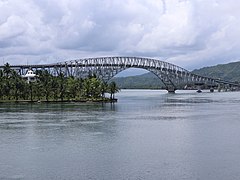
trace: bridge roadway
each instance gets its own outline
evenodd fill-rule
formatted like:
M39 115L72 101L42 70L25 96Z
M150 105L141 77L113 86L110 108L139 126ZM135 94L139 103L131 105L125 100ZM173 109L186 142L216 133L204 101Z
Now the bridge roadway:
M101 57L97 58L89 58L79 59L56 63L52 64L24 65L11 65L10 67L15 70L21 75L26 74L27 70L32 69L33 71L40 70L46 70L53 75L58 75L62 73L65 76L72 76L82 78L84 78L90 75L95 75L99 78L105 81L109 80L117 74L122 71L129 68L140 68L145 69L151 72L157 76L164 84L169 92L175 92L179 87L183 87L186 85L205 85L209 87L224 87L228 89L239 89L240 87L238 83L231 82L223 80L206 77L197 75L190 72L183 68L173 64L163 61L155 59L138 57ZM4 66L0 66L0 70L4 68Z

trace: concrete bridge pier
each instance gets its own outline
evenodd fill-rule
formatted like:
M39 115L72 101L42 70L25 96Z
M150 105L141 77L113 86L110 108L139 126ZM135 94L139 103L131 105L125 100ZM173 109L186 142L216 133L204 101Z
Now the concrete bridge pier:
M226 85L225 86L226 91L231 91L231 86L228 84Z
M221 92L222 88L222 86L219 82L218 87L218 92Z
M226 92L230 89L229 86L230 85L218 84L218 92L222 92L220 91Z
M195 83L195 84L197 87L197 92L200 93L202 92L202 88L204 84L205 83L199 82Z
M175 87L168 87L167 89L168 93L175 93L176 90Z
M202 89L200 85L198 85L197 88L197 92L200 93L202 92Z
M214 92L214 88L212 87L210 87L210 92Z

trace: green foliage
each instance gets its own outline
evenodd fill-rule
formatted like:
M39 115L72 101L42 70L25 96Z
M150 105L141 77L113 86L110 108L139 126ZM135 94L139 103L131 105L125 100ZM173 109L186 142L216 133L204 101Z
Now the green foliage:
M85 90L84 92L86 97L91 97L96 98L101 96L101 89L100 84L101 86L101 81L99 80L95 77L90 77L88 78L84 81L83 86Z
M120 91L119 90L119 89L114 81L110 83L109 86L108 90L110 94L110 99L115 99L114 94Z
M120 88L135 89L160 89L165 87L164 85L154 74L150 73L146 73L146 74L136 76L124 77L117 77L113 78L113 79ZM236 82L240 82L240 62L234 62L232 63L226 64L209 67L205 67L197 70L192 71L192 73L202 76L205 76L214 78L218 78L229 81Z
M159 89L164 88L164 85L159 78L155 75L149 72L149 73L144 74L142 75L126 77L116 77L111 80L115 82L116 82L117 86L122 89Z
M118 92L118 89L115 83L114 88L113 88L111 82L110 86L106 83L98 79L96 75L83 79L71 77L65 77L62 73L57 76L52 76L49 72L44 70L40 70L36 71L37 76L37 80L33 82L28 82L24 80L17 72L11 69L9 64L7 63L2 71L0 69L0 99L5 101L8 100L16 100L14 101L22 100L35 101L42 100L47 101L52 100L50 101L80 100L84 99L89 100L105 99L105 93L109 92L109 88L112 97L114 93ZM115 88L115 92L113 89Z
M192 71L193 73L198 75L211 77L214 78L218 78L229 81L235 82L240 82L240 62L233 62L233 63L217 65L218 66L206 67L196 70Z

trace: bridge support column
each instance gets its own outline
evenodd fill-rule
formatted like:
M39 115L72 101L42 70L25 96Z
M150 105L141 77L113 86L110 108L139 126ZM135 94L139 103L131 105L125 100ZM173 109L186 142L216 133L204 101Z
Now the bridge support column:
M218 92L222 92L221 91L222 88L220 82L218 85Z
M200 93L202 92L201 86L199 84L197 87L197 92Z
M210 92L214 92L214 88L212 86L210 89Z
M175 90L177 90L173 87L168 87L167 89L168 93L175 93Z

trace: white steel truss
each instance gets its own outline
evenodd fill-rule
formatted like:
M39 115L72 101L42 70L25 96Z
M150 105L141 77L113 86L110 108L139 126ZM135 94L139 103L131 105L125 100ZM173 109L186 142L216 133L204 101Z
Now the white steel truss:
M205 84L209 86L216 86L220 84L226 85L234 87L239 87L239 83L227 82L227 81L200 76L192 73L183 68L167 62L155 59L138 57L101 57L97 58L88 58L72 60L58 63L54 64L36 65L28 65L10 66L17 70L21 75L25 73L30 68L36 70L43 69L54 75L64 74L65 77L72 76L80 78L84 78L90 75L95 75L99 78L105 80L103 81L108 81L117 74L122 71L129 68L140 68L145 69L155 74L165 85L167 90L173 92L177 89L182 85L195 84ZM4 68L3 66L0 66L0 70Z

